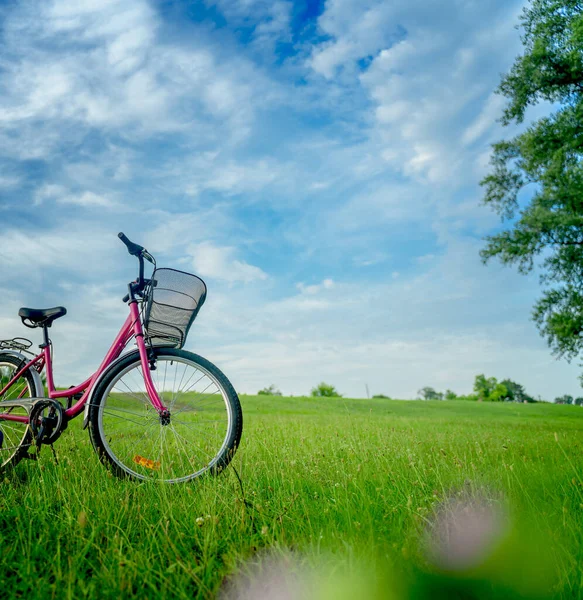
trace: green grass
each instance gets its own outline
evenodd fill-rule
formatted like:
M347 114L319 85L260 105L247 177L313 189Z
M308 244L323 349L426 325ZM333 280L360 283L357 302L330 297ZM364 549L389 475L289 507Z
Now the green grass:
M242 483L242 488L232 467L219 476L180 487L118 481L99 463L78 418L55 445L59 465L55 464L50 448L44 448L39 462L26 461L4 476L0 501L0 581L3 598L117 598L135 595L142 597L211 598L257 572L259 578L291 579L296 587L306 585L313 597L394 597L398 598L467 597L578 597L583 583L583 408L564 406L373 400L243 397L244 422L243 441L233 463ZM494 507L503 515L500 535L480 564L457 570L440 570L432 564L424 547L437 510L445 510L452 498Z

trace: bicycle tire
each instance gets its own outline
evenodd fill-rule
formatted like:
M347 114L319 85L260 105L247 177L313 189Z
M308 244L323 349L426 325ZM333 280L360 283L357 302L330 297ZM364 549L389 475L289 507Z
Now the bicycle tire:
M89 421L91 441L101 460L118 477L174 483L190 481L206 473L217 474L229 464L240 442L243 422L241 406L235 390L224 374L213 364L199 355L182 350L160 348L154 350L156 370L150 371L158 393L170 411L169 423L165 423L151 404L144 387L141 360L136 350L114 365L98 384L90 403ZM194 384L189 383L195 375L201 374ZM209 447L218 448L205 451L205 444ZM199 390L193 386L200 383ZM217 388L208 392L210 386ZM172 391L168 390L172 381Z
M2 442L0 450L0 471L16 466L25 455L32 442L32 435L28 424L11 421L0 417L0 429L2 433ZM20 397L24 399L28 397L40 397L44 395L43 390L37 388L37 382L28 368L23 374L0 398L0 414L7 413L29 416L25 409L17 408L11 408L6 411L2 411L2 401L13 400ZM7 378L9 372L15 374L22 365L22 360L16 356L6 353L0 353L0 382L4 379L7 383L12 377ZM28 396L20 396L26 387ZM4 385L0 385L1 390Z

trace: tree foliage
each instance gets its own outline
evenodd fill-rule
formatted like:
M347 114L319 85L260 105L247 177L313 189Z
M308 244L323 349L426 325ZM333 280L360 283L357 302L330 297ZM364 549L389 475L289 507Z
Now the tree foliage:
M524 132L512 139L494 144L490 172L481 183L485 188L484 202L496 210L509 225L507 229L486 238L486 245L481 254L484 261L496 257L504 264L516 265L521 273L528 273L537 263L541 268L541 281L545 287L543 295L533 308L533 319L555 355L572 359L583 349L583 3L579 0L534 0L523 10L522 18L524 54L517 58L509 73L504 76L498 89L509 101L503 113L502 124L521 123L524 119L527 108L544 101L551 104L555 112L529 125Z
M326 383L322 382L311 390L311 396L316 397L343 397L338 392L334 386Z
M425 387L418 391L418 396L425 400L443 400L444 396L442 392L438 392L431 387Z
M508 394L508 391L506 387L503 383L499 383L495 377L486 378L484 374L476 375L474 386L474 390L477 395L479 401L504 401Z
M268 387L262 389L257 392L258 395L281 396L282 396L282 392L274 385L273 384Z
M574 403L574 399L571 395L565 394L565 395L555 398L554 403L557 404L566 404L570 405Z
M507 401L511 401L523 403L525 402L530 403L536 402L534 398L527 394L523 386L509 379L503 379L500 383L505 386L507 391L506 395L504 399Z

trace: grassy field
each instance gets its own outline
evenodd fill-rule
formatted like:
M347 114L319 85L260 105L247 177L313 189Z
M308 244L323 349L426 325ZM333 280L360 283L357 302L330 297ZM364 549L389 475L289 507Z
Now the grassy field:
M566 406L372 400L242 397L245 422L243 440L232 466L220 476L181 486L163 486L116 480L98 461L80 421L74 421L55 446L59 465L47 447L38 462L27 461L3 476L0 510L1 598L239 597L260 598L288 597L306 598L581 597L583 582L583 408Z

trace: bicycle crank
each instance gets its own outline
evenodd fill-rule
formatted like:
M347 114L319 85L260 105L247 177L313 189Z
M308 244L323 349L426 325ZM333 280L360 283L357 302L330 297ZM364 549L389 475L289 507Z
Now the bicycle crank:
M52 399L42 398L34 401L30 416L29 426L36 444L38 453L42 444L52 444L56 441L67 426L67 419L62 406L58 401Z

